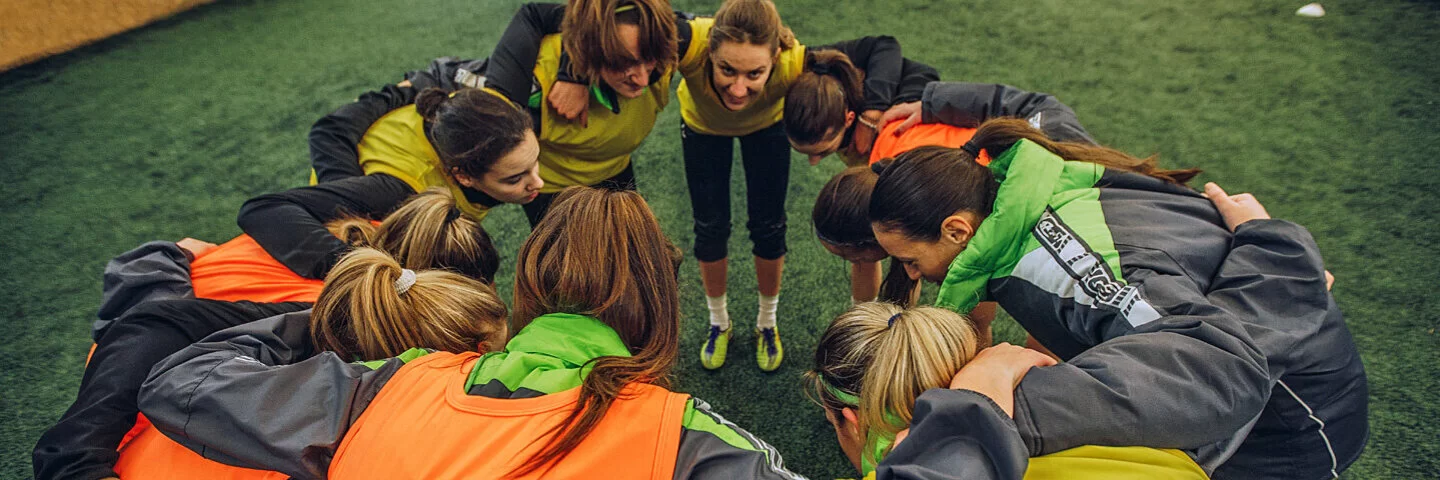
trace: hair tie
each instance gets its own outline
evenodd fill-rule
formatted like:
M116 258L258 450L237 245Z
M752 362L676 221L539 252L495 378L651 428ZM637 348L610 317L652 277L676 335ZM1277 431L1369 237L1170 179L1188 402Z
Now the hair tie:
M887 326L887 328L893 327L894 324L897 318L899 318L904 312L902 311L891 316L888 321Z
M974 144L973 139L970 141L968 141L963 145L959 148L964 151L968 153L975 158L979 158L979 155L981 148Z
M888 158L877 162L870 164L870 170L877 175L883 174L890 164L892 160Z
M830 65L827 63L820 63L812 63L811 67L811 71L818 75L829 75L830 71Z
M457 204L457 206L450 207L444 222L447 225L455 220L460 217L462 213Z
M416 282L416 272L409 269L402 269L401 274L395 281L394 285L397 295L404 295Z
M620 6L615 10L616 15L638 8L636 4L632 3L627 3Z

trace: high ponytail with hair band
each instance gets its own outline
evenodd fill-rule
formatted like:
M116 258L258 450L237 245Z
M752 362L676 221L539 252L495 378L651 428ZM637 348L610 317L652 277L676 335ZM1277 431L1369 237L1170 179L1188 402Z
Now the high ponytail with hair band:
M810 145L826 140L838 132L844 131L848 113L862 111L864 107L864 92L863 88L864 72L855 66L847 55L837 50L807 50L804 61L804 68L786 96L783 117L785 121L787 135L793 144Z

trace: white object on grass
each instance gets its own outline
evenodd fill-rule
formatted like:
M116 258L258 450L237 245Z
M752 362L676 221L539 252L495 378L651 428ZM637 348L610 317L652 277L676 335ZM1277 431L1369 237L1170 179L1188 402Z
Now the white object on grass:
M1325 11L1323 7L1320 3L1310 3L1299 8L1296 12L1296 15L1308 17L1321 17L1325 15Z

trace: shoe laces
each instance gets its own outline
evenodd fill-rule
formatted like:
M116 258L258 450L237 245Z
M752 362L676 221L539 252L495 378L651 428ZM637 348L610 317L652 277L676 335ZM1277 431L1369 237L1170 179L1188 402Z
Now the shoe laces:
M708 333L708 337L705 348L705 352L708 354L713 354L715 350L718 337L721 335L722 331L718 326L710 325Z
M772 328L766 328L760 330L765 348L768 355L773 357L779 353L775 342L776 330Z

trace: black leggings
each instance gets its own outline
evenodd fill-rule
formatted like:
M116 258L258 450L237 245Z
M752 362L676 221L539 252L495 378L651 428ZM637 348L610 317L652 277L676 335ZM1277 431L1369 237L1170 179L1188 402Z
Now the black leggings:
M225 302L210 300L181 299L147 302L134 307L118 319L99 341L85 370L77 399L55 425L43 433L31 455L36 480L59 479L96 479L115 476L113 468L119 457L117 447L124 435L134 426L138 412L137 398L141 385L154 365L171 354L219 330L276 315L310 308L311 304L301 302L279 303Z
M532 229L544 218L558 192L546 194L542 193L530 202L522 206ZM598 188L605 188L613 190L624 190L631 191L636 190L637 186L634 174L632 158L632 163L619 173L598 183L594 186Z
M748 221L746 225L754 245L752 252L756 257L771 260L783 257L787 251L785 239L786 229L785 203L789 177L790 147L781 122L739 138L746 184ZM730 203L730 176L735 137L707 135L696 132L682 122L682 142L687 183L689 188L694 220L695 241L694 254L701 262L712 262L727 258L727 246L731 228Z

